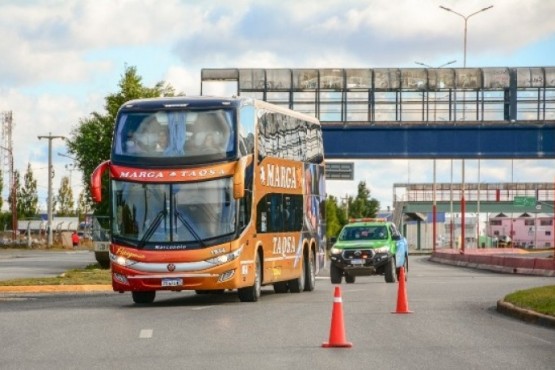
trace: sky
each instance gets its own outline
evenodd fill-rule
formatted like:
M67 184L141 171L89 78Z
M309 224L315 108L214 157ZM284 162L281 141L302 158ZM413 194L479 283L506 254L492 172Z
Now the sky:
M200 73L202 68L415 68L415 60L435 67L456 59L452 67L463 67L464 19L439 8L443 5L466 16L492 4L493 8L468 19L467 67L526 67L555 65L555 0L527 0L250 0L1 0L0 6L0 112L13 112L12 138L15 169L24 174L29 163L38 182L39 205L45 212L47 197L48 140L39 140L38 136L69 136L80 120L88 117L92 111L104 113L104 96L119 90L118 85L126 66L135 66L145 85L152 86L164 80L187 95L198 95L200 91ZM393 183L433 182L433 160L356 160L354 181L327 181L327 193L339 197L355 195L358 183L364 180L373 197L380 201L382 210L392 206ZM555 178L555 162L551 160L469 160L465 160L465 182L552 182ZM52 160L55 174L52 182L53 194L57 194L63 176L70 176L75 198L82 190L81 174L73 169L63 140L55 138L52 142ZM462 181L461 160L436 160L436 182ZM6 185L2 195L6 200L8 191Z

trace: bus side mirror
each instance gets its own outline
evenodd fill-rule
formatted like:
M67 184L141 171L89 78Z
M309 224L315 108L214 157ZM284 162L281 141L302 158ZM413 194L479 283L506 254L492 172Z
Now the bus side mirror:
M107 169L108 169L111 161L107 160L98 165L93 172L91 176L91 195L94 202L100 203L102 199L102 176Z
M233 178L233 195L235 199L242 199L245 195L245 170L247 166L251 163L252 159L252 155L251 155L240 158L236 164L234 173Z

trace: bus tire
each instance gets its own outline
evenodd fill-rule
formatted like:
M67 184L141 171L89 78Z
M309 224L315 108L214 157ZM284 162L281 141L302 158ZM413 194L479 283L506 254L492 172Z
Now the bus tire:
M156 294L156 291L132 291L132 296L134 303L139 304L149 304L154 302Z
M281 282L277 282L273 284L274 290L274 292L279 294L286 293L289 291L289 287L287 281L283 281Z
M309 251L305 269L305 282L304 291L312 291L315 289L316 273L316 261L315 256L312 251Z
M241 302L257 302L261 294L262 268L261 263L261 259L259 254L257 254L255 264L255 272L254 285L247 287L238 289L238 295Z
M290 280L289 283L290 292L293 293L299 293L303 291L305 287L306 273L306 262L305 262L307 259L303 257L301 261L301 269L300 276L297 278Z

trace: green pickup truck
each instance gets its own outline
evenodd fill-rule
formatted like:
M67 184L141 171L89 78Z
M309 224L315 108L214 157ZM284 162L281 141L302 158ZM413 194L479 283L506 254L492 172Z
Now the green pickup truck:
M408 242L399 232L393 223L379 218L363 218L361 219L353 219L343 227L337 239L332 238L333 245L330 250L330 278L332 284L341 284L343 276L347 283L354 283L357 276L384 275L386 282L390 283L397 282L401 266L408 272Z

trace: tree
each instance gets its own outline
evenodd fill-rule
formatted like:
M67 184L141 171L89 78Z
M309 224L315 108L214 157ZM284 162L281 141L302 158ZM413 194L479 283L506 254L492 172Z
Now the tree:
M366 181L361 181L358 185L357 194L354 199L350 197L348 201L349 207L349 217L357 218L370 217L368 218L376 217L379 210L380 205L378 199L372 198L369 190L366 186Z
M69 138L66 142L69 151L76 160L76 165L82 171L87 196L90 200L90 177L95 168L102 162L110 158L110 154L112 137L117 113L122 104L133 99L166 96L174 96L175 92L172 86L164 82L159 82L153 87L145 87L142 83L142 77L137 74L136 68L126 66L124 73L118 85L119 91L105 97L105 113L92 112L89 117L80 119L78 124L72 131ZM95 214L100 215L108 214L107 178L103 178L103 202L99 204L93 204L92 208Z
M345 217L341 217L343 210L340 209L338 205L337 200L338 199L331 195L326 198L326 236L329 241L331 237L336 237L339 233L344 224L341 220L345 220Z
M87 193L84 189L79 195L76 211L79 218L79 220L83 221L86 215L92 208L92 203L91 198L87 197Z
M28 164L27 169L23 181L23 187L18 187L17 192L17 210L18 218L27 218L36 216L38 212L38 202L37 181L34 177L30 162ZM19 183L19 177L18 180Z
M56 198L57 212L56 212L58 216L71 216L75 214L74 207L73 192L69 184L69 177L66 176L62 177L60 187Z

